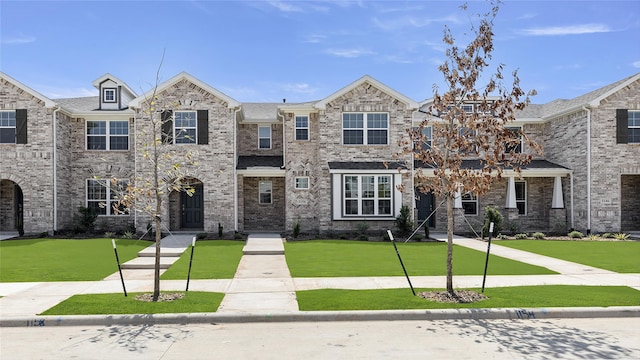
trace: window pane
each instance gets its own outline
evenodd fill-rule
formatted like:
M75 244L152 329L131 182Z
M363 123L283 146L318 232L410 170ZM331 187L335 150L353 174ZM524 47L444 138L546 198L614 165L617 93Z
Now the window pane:
M126 136L114 136L110 137L110 150L128 150L128 137Z
M373 200L363 200L362 203L362 214L365 215L371 215L375 214L375 205L374 207L375 201Z
M99 215L105 215L107 214L107 210L104 202L94 201L90 201L87 203L87 207L93 209L96 214Z
M262 204L270 204L272 201L272 183L269 181L265 181L263 182L259 182L259 203Z
M298 189L308 189L309 187L309 178L305 177L299 177L295 178L295 187Z
M526 215L526 203L524 202L517 202L516 207L517 205L518 213L518 214L522 215Z
M298 127L307 128L308 126L308 117L304 116L296 116L295 121L295 126Z
M196 141L196 129L180 129L182 130L177 130L175 143L195 143Z
M106 137L104 136L87 136L87 149L90 150L106 150Z
M387 121L387 114L385 113L371 113L367 114L367 127L370 128L381 128L385 129L388 128Z
M515 185L516 200L525 200L526 198L526 186L524 182L516 182Z
M358 201L356 200L346 200L345 203L345 213L349 215L357 215L358 213Z
M363 128L363 114L361 113L346 113L348 114L343 114L343 128L347 129L348 128Z
M628 130L628 143L640 143L640 128L631 128L629 129Z
M259 148L264 149L269 149L271 147L270 143L270 139L260 139L259 142Z
M628 126L631 127L640 127L640 111L633 111L629 110L628 113Z
M16 128L0 128L0 143L11 144L12 144L16 142L15 129Z
M477 213L477 204L474 202L470 202L464 203L463 201L462 207L463 205L464 212L465 214L472 215L476 215Z
M378 209L378 214L381 215L390 215L391 213L391 200L379 200Z
M375 177L373 176L363 176L362 179L362 197L365 198L374 198L375 196Z
M308 129L296 129L296 140L308 140Z
M269 127L264 127L262 126L258 128L259 136L261 138L270 138L271 130L271 128Z
M345 197L348 198L357 198L358 196L358 177L356 176L346 176L345 179Z
M90 135L105 135L106 133L106 121L87 121L87 134Z
M344 144L363 144L363 131L361 130L344 130L343 133L343 138Z
M391 188L390 177L386 176L379 176L378 179L378 197L381 198L390 198L391 196Z
M174 117L175 125L173 125L177 128L190 127L196 128L196 113L194 112L175 112Z
M128 135L128 122L126 121L113 121L111 122L110 123L110 134L113 135Z
M16 125L15 111L0 111L0 126L5 127L15 127Z
M387 130L368 130L367 143L371 145L372 144L387 144Z

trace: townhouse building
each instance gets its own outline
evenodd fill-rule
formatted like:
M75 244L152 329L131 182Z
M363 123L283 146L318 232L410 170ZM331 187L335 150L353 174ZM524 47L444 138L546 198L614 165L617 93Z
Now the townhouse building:
M108 73L92 82L99 96L67 99L50 99L7 75L0 72L0 232L22 228L26 234L71 230L78 207L91 207L99 214L97 224L99 229L145 231L151 219L140 213L120 213L111 206L116 200L114 188L96 179L150 177L152 170L145 158L139 137L149 130L149 101L153 100L164 123L162 136L170 153L176 156L190 151L197 166L186 166L188 181L195 191L192 197L180 192L166 193L162 217L167 230L224 233L260 231L289 232L297 223L303 232L326 234L357 231L365 227L374 232L392 228L403 204L413 209L417 221L431 216L427 224L438 231L446 228L446 213L436 195L416 193L411 172L417 166L410 155L395 156L400 152L398 142L406 133L406 129L419 125L432 100L419 103L366 75L320 100L298 103L243 103L232 98L184 71L159 85L154 92L138 95L126 83ZM479 197L464 191L456 199L456 231L466 232L482 223L484 205L495 205L505 216L506 230L560 232L575 229L586 232L640 231L640 73L573 99L531 105L518 114L512 126L543 145L544 152L524 168L520 177L508 168L487 194ZM471 158L464 166L477 166ZM517 151L528 151L524 145Z

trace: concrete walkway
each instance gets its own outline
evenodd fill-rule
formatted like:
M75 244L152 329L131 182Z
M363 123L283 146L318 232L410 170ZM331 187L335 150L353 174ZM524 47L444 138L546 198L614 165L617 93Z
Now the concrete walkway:
M243 250L243 256L233 279L203 280L191 280L188 290L197 291L222 292L225 296L216 314L222 317L262 317L276 315L286 319L312 319L322 315L299 312L295 291L327 288L362 289L405 288L410 291L404 276L384 277L296 278L292 278L285 260L283 239L274 234L254 234L249 237ZM123 291L118 272L100 281L11 283L0 283L0 327L9 324L19 324L26 319L33 319L40 313L75 294L117 293ZM548 268L559 273L552 275L487 276L486 287L541 285L607 285L628 286L640 290L640 274L622 274L492 244L491 254ZM153 290L153 270L130 269L125 271L125 282L128 292L149 292ZM163 243L162 252L169 254L187 249L194 235L179 235ZM446 282L445 276L412 276L411 281L415 288L442 288ZM453 277L455 288L481 287L482 275ZM455 236L454 244L485 252L488 244L481 241ZM375 319L384 319L387 313L393 319L404 316L424 316L424 311L378 312L367 315ZM186 281L177 280L162 280L161 291L185 291ZM433 238L443 241L445 234L431 234ZM640 307L635 307L634 316L640 316ZM477 317L478 313L471 311L469 316ZM581 308L580 313L594 314ZM184 319L184 313L175 319ZM329 317L334 318L330 311Z

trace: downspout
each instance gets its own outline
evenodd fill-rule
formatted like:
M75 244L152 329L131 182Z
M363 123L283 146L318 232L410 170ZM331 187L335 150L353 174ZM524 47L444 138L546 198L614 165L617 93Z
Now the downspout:
M52 158L53 166L53 236L57 230L58 226L58 214L57 207L58 209L57 188L57 120L57 113L60 109L60 107L56 105L53 109L52 117L53 135L53 160Z
M587 140L586 144L587 148L587 185L587 235L591 234L591 139L591 111L586 105L581 108L587 112Z
M571 218L571 222L570 220L571 225L571 229L574 229L574 181L573 172L571 172L570 175L570 200Z
M238 190L237 167L237 163L238 159L237 152L237 127L238 123L237 119L238 113L242 110L239 105L234 111L234 115L233 122L234 126L233 131L233 159L234 157L233 166L233 172L234 194L234 231L238 232Z
M138 163L137 159L138 135L137 137L136 115L137 113L136 108L131 107L133 114L134 137L134 173L133 177L134 183L137 179L137 163ZM134 227L137 232L138 226L138 211L134 211Z
M284 169L286 166L285 159L286 161L286 128L285 123L286 117L278 112L276 117L282 117L283 132L282 147L283 164L281 168ZM310 118L309 121L310 123Z

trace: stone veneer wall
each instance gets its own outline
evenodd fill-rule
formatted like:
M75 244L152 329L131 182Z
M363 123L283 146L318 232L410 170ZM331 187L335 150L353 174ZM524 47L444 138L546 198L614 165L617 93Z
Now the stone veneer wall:
M319 231L324 232L357 231L361 221L356 220L348 221L332 221L332 186L328 163L335 161L395 161L393 155L399 151L398 140L405 135L405 129L412 126L412 111L403 103L368 83L364 83L345 94L336 98L326 105L326 109L319 112L318 157L317 163L318 179L318 194L316 212L319 217ZM389 112L389 132L388 145L342 145L342 112ZM404 178L407 186L402 196L402 203L411 207L413 199L413 191L410 179ZM380 221L368 220L369 229L387 228L394 225L392 221ZM412 161L411 156L404 156L399 160Z
M24 232L28 233L53 232L53 167L52 122L53 116L52 109L47 109L42 101L3 79L0 79L0 110L6 110L27 109L27 144L0 144L0 179L9 180L19 185L23 193L24 215Z
M624 193L621 184L622 175L640 175L640 144L616 144L616 109L631 109L640 110L640 80L632 84L602 101L597 108L592 110L591 133L591 176L592 180L591 189L591 230L596 233L605 232L616 232L621 230L623 221L626 225L628 218L621 222L621 213L622 197L633 196L628 193ZM631 177L637 181L639 177Z
M232 235L235 228L234 205L234 144L233 140L235 126L234 109L230 109L226 102L203 89L187 81L183 80L166 89L158 94L160 101L159 106L166 104L183 104L176 108L168 107L174 110L208 110L209 126L209 142L205 145L190 144L166 145L168 152L175 160L182 159L186 151L192 151L196 165L190 165L184 164L184 171L187 176L200 180L203 184L204 220L204 227L203 231L217 234L219 222L222 226L226 235ZM141 156L142 148L138 142L137 160L138 164L138 175L149 177L153 168ZM163 220L165 224L171 224L172 217L181 217L180 213L174 213L170 211L170 202L167 196L163 202ZM145 130L145 126L148 122L142 112L138 111L135 125L139 133ZM150 219L144 215L138 215L136 226L139 231L145 231L146 226Z
M282 155L282 141L283 137L282 132L282 124L266 124L262 125L252 124L238 124L238 155L241 156L256 155L267 156ZM258 126L271 126L271 149L258 149Z
M15 214L15 183L11 181L7 180L0 180L0 231L16 231Z
M621 175L621 192L623 195L621 199L621 231L640 231L640 175Z
M280 231L284 230L285 222L285 217L284 212L286 199L284 178L264 177L245 177L243 181L244 225L244 230L273 231ZM259 204L259 181L272 181L272 204Z

